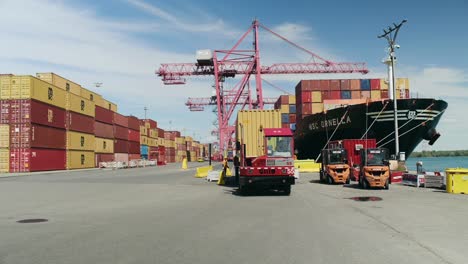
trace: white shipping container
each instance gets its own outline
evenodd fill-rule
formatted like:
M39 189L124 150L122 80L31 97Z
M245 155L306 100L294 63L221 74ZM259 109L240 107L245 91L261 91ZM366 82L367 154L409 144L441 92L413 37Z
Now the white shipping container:
M199 64L211 64L213 60L213 54L211 50L207 49L203 50L197 50L196 53L196 59Z

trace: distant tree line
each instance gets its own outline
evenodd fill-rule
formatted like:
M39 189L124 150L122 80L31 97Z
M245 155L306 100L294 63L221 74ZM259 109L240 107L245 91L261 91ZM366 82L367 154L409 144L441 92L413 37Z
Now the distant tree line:
M438 151L433 150L431 151L413 152L411 155L411 157L447 157L464 156L468 156L468 150L456 150Z

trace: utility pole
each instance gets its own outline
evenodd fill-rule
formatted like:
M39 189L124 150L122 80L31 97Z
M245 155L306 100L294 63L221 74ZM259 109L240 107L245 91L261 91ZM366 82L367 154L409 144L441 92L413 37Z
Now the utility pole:
M384 61L385 64L387 64L388 68L389 96L392 101L393 99L394 107L394 114L395 136L395 155L398 159L399 155L399 140L398 123L398 119L397 100L396 93L394 68L396 59L395 54L395 49L399 49L401 47L396 44L396 38L399 30L402 25L408 21L404 20L399 24L397 25L393 22L393 27L389 26L388 29L383 29L384 34L377 37L380 38L385 38L388 43L388 49L389 55Z

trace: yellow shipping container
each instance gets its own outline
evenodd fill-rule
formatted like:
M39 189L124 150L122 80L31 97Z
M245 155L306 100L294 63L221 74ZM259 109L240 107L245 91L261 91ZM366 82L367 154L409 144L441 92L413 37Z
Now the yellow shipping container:
M396 89L404 90L408 90L409 88L409 79L407 78L397 78L396 81Z
M0 127L0 148L9 148L10 146L10 128L9 124L1 124Z
M150 129L150 137L153 138L158 138L158 133L156 129Z
M372 90L371 93L371 99L380 100L381 98L381 91L379 90Z
M165 146L165 139L163 138L158 138L158 146Z
M242 144L246 144L246 157L256 157L263 155L264 151L263 132L260 131L260 128L281 128L281 115L280 111L276 110L243 110L238 112L237 118L236 129L236 140L241 142Z
M287 102L291 105L292 104L296 104L296 97L293 95L289 95L288 98L289 102Z
M185 144L185 138L183 137L176 137L175 140L176 144Z
M147 128L144 126L140 126L140 135L142 135L146 136L147 134Z
M78 132L71 131L67 131L66 133L67 139L66 137L67 143L67 150L79 150L90 151L94 151L95 147L95 136L91 134L87 134Z
M103 97L92 91L82 87L81 92L81 97L85 98L91 101L95 102L101 98Z
M322 101L322 92L320 91L312 91L312 102L315 103L321 103Z
M96 137L95 140L95 153L114 153L114 141L111 139L100 138Z
M40 79L56 86L64 90L76 95L81 96L81 85L80 85L54 73L36 73L36 77Z
M281 105L280 110L281 113L289 113L289 105Z
M99 96L95 102L96 104L97 105L106 109L108 109L114 112L117 112L118 110L117 105L105 99L101 96Z
M10 150L6 148L0 148L0 173L5 173L9 172L10 156Z
M6 100L11 98L11 85L12 75L0 75L0 100Z
M324 104L322 103L312 103L312 114L319 113L320 113L324 111Z
M185 156L186 155L186 151L180 150L177 151L177 156Z
M93 117L95 116L95 103L85 98L71 93L67 93L66 100L66 110L68 110L85 115Z
M380 89L383 90L388 90L388 83L386 79L380 79Z
M66 104L66 92L63 90L53 85L41 80L31 76L12 76L9 88L7 88L8 82L3 82L2 92L5 96L10 90L8 98L1 98L4 99L33 99L49 104L62 108L65 108Z
M66 166L67 164L67 169L75 169L94 168L95 166L95 153L92 151L82 151L69 150L66 154L66 160L67 158Z
M140 136L140 144L143 145L148 145L148 137L144 136Z
M192 142L193 140L193 138L189 136L186 136L185 139L185 141Z

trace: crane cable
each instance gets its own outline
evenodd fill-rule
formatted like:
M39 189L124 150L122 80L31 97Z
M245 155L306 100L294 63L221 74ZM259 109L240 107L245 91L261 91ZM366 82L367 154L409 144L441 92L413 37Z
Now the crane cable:
M432 103L432 104L428 106L428 107L418 114L412 119L409 120L398 128L398 130L405 126L412 121L421 114L422 114L428 109L434 105L434 103ZM377 146L379 144L387 138L395 133L395 131L394 131L390 133L386 136L377 142Z
M332 134L324 146L321 150L321 151L327 147L328 143L330 142L333 137L335 133L342 123L343 122L346 115L349 111L349 106L348 106L346 111L341 118L340 122L339 123L335 129L334 130ZM315 158L315 162L317 162L321 155L321 152L320 153L316 159ZM327 124L325 122L325 124L327 128Z
M363 139L365 136L367 140L367 136L369 130L370 130L381 114L382 114L389 102L388 100L385 105L384 105L382 109L374 120L371 124L367 129L360 139ZM366 109L366 114L367 114L367 107ZM366 115L366 119L367 119L367 115Z
M409 130L408 130L398 136L400 137L406 134L419 127L420 126L424 125L428 122L427 121L423 121L425 122L422 122L418 125L414 127ZM432 119L432 120L438 116L445 112L445 110L442 110L441 112L430 118ZM395 140L394 138L381 145L378 146L380 147L384 146L391 142Z

